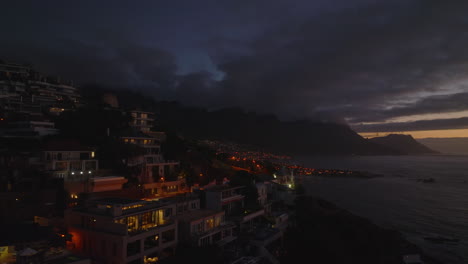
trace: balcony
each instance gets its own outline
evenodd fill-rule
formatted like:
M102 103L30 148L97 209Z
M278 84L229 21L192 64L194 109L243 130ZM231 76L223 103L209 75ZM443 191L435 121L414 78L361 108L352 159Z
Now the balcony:
M144 228L132 231L127 232L130 236L134 236L147 232L160 228L162 228L170 226L176 224L176 221L173 219L166 219L168 220L164 220L164 222L152 227L148 228Z
M202 232L193 232L192 234L192 238L194 241L198 241L200 238L214 234L218 232L222 232L224 230L234 228L236 225L234 223L230 222L226 222L222 224L221 224L218 226Z

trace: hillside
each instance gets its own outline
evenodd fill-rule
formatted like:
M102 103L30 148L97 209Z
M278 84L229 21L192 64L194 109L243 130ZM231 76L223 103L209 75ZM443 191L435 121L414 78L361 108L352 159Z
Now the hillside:
M210 111L200 107L187 107L175 102L157 102L148 96L141 95L135 92L119 90L111 92L117 95L120 106L126 109L138 108L156 112L156 129L176 132L186 137L197 139L210 139L230 141L259 147L265 150L298 155L377 155L404 154L399 151L375 144L361 137L347 126L340 124L317 122L304 120L300 121L282 121L273 115L263 115L252 112L247 112L237 108L222 109ZM84 96L89 102L100 103L102 95L105 91L95 87L85 90Z
M250 112L245 112L239 109L225 109L214 111L209 111L199 108L188 108L172 103L159 103L158 108L160 125L165 128L172 129L181 132L185 135L202 139L213 139L230 141L257 146L269 151L273 151L299 155L362 155L385 154L402 154L397 150L392 150L368 141L357 134L346 125L308 121L282 121L271 115L261 115Z
M403 153L410 154L437 154L438 152L431 149L415 140L411 135L390 134L384 137L378 137L370 139L370 141L376 144L399 151Z

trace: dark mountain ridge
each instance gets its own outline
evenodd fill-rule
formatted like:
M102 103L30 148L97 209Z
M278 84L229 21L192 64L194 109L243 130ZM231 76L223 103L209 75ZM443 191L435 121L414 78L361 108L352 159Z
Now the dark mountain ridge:
M361 137L347 125L307 120L291 121L283 121L270 114L259 114L252 112L247 112L238 108L229 108L210 111L204 108L184 106L176 102L161 101L157 102L148 96L141 95L136 92L122 90L112 91L118 98L120 106L126 109L138 108L155 112L157 129L176 132L186 137L197 139L212 139L228 141L255 146L265 150L296 155L397 155L406 153L376 144ZM107 90L92 88L94 89L85 89L84 97L91 103L102 103L102 96Z
M362 155L385 154L404 154L373 143L363 138L345 125L302 120L298 121L282 121L271 115L261 115L235 108L210 111L199 108L188 108L172 103L158 103L160 117L159 122L162 127L174 129L192 137L203 139L209 139L226 140L260 147L268 151L273 151L299 155Z
M378 137L370 139L371 142L375 143L394 150L409 154L438 154L439 152L433 150L428 147L417 141L410 135L391 134L384 137Z

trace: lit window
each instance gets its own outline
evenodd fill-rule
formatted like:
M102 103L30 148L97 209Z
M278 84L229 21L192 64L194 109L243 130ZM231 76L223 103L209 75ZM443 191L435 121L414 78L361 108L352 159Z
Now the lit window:
M95 156L95 152L93 150L91 153L91 158L94 158Z

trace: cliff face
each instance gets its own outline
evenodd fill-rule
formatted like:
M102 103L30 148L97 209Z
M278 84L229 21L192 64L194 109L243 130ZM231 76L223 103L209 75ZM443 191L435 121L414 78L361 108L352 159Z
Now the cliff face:
M382 146L401 152L407 154L437 154L438 152L431 149L415 140L411 135L390 134L390 135L383 137L379 137L370 139L369 141Z

